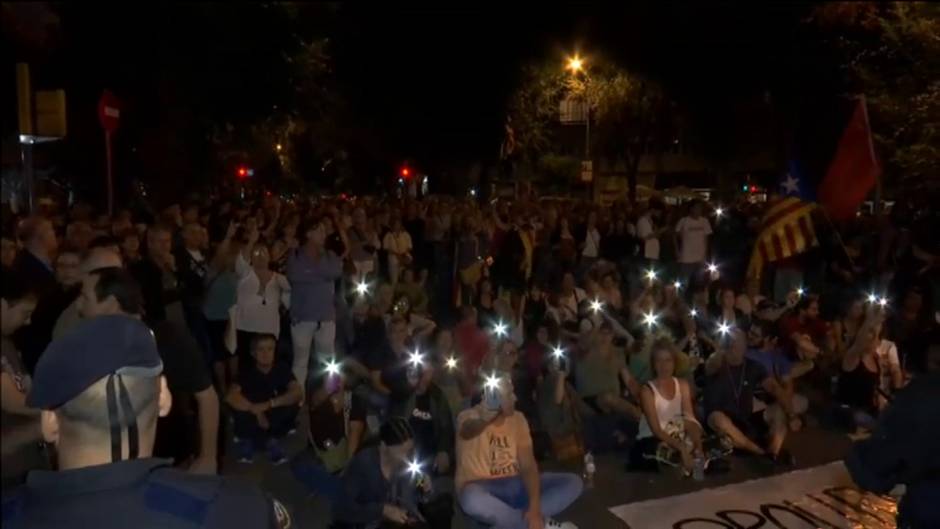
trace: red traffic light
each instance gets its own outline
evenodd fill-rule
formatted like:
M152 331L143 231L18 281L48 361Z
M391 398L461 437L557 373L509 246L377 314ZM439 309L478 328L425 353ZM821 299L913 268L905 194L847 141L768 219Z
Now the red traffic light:
M248 169L244 167L238 167L236 171L236 175L240 178L246 178L248 175Z
M753 185L751 186L750 187L750 192L752 193L756 193L758 190L757 186Z
M407 167L402 167L400 171L401 176L405 178L409 177L411 173L409 168Z

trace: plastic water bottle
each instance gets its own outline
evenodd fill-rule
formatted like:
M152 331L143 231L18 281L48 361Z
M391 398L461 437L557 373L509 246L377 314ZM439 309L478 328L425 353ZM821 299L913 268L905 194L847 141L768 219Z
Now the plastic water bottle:
M705 462L703 457L699 456L695 456L693 463L693 479L696 481L703 481L705 477Z
M593 488L594 482L594 476L596 468L592 453L587 452L584 457L584 463L583 480L585 488Z

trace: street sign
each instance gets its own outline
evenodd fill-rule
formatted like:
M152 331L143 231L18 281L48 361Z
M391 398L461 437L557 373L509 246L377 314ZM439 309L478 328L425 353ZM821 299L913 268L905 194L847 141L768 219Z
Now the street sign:
M36 91L35 98L36 130L39 136L50 138L62 138L66 136L67 125L66 112L66 99L64 90L58 88L58 90Z
M101 126L109 133L114 132L118 127L121 113L120 108L120 101L110 91L106 90L102 94L98 106L98 115Z

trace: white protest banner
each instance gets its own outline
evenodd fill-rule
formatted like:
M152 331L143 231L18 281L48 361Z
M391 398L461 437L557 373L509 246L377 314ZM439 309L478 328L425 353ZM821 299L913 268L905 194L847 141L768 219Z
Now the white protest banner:
M783 529L846 529L850 528L895 529L896 501L892 498L857 490L841 462L831 464L769 477L681 495L623 505L610 509L613 514L627 523L631 529L740 529L761 527Z

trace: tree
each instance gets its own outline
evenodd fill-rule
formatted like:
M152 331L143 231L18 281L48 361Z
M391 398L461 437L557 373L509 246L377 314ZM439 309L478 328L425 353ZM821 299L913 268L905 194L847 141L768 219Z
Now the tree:
M663 132L671 127L671 105L660 86L653 81L609 63L600 62L592 65L584 74L572 74L564 71L556 65L546 64L530 66L525 69L522 82L511 99L509 113L515 137L515 154L520 160L532 164L559 150L558 135L559 106L566 97L580 98L588 104L591 122L591 151L613 160L622 159L626 164L630 200L636 200L636 178L641 158L650 142L659 138Z
M813 12L811 22L830 34L829 43L840 51L844 59L844 74L852 91L866 95L877 150L885 163L886 175L894 175L903 186L940 176L940 5L924 2L909 3L837 2L819 6Z

